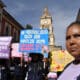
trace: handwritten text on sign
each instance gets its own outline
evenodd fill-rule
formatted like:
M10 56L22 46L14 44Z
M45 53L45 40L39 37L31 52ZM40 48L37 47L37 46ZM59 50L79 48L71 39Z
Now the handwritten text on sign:
M43 44L44 45L48 45L48 30L42 30L38 29L36 30L22 30L20 34L20 51L23 52L41 52Z

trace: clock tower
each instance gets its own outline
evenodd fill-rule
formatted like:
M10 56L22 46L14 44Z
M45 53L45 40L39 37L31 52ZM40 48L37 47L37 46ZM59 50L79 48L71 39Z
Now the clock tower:
M52 17L49 12L48 9L49 8L44 8L43 14L40 18L40 29L48 29L49 33L49 44L48 44L50 52L51 51L56 50L60 50L61 49L60 46L55 46L55 39L53 31L52 21Z

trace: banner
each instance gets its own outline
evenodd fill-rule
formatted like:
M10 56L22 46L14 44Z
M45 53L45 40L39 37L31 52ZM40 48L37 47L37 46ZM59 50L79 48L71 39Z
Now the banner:
M34 53L42 53L42 49L44 45L47 46L48 46L48 30L46 29L47 30L43 29L45 30L39 29L35 29L37 30L22 30L20 34L20 42L19 51L21 52Z
M10 46L12 38L13 37L0 37L0 58L9 58L10 50Z

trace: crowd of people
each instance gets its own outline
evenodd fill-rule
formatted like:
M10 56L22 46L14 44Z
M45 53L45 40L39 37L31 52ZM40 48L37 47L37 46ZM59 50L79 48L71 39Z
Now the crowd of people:
M45 80L46 78L47 72L48 74L48 70L47 67L48 69L47 65L44 69L43 55L39 53L40 54L36 53L30 53L29 57L31 57L31 61L26 62L25 63L23 59L23 64L21 64L19 59L18 58L14 58L10 64L7 63L10 62L6 60L3 64L3 61L0 67L0 80Z
M61 73L61 75L60 73L58 77L54 72L50 72L50 74L54 73L53 77L55 74L56 76L57 77L48 78L49 74L48 76L50 64L49 60L43 60L43 56L42 54L32 53L29 55L32 59L31 60L31 61L24 63L26 64L21 65L20 62L16 62L16 59L13 66L8 66L7 64L1 65L0 66L0 80L80 80L80 22L75 22L71 23L67 28L66 33L66 48L71 55L75 58L75 60L68 64ZM46 62L45 67L44 66L44 61Z

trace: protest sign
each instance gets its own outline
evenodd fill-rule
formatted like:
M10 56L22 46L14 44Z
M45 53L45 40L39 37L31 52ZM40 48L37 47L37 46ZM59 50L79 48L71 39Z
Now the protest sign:
M20 42L19 51L22 52L33 53L31 52L36 53L41 53L42 51L42 49L44 45L47 46L48 46L48 30L47 29L41 30L43 29L37 29L35 30L22 30L20 34Z
M75 59L67 52L67 50L62 51L64 50L60 50L58 51L52 51L51 54L51 58L50 56L51 60L50 71L62 71L66 65L72 61L73 60Z
M19 43L12 43L12 48L11 57L22 57L22 53L20 52L19 51Z
M0 58L9 58L10 50L10 46L12 38L13 37L0 37Z

